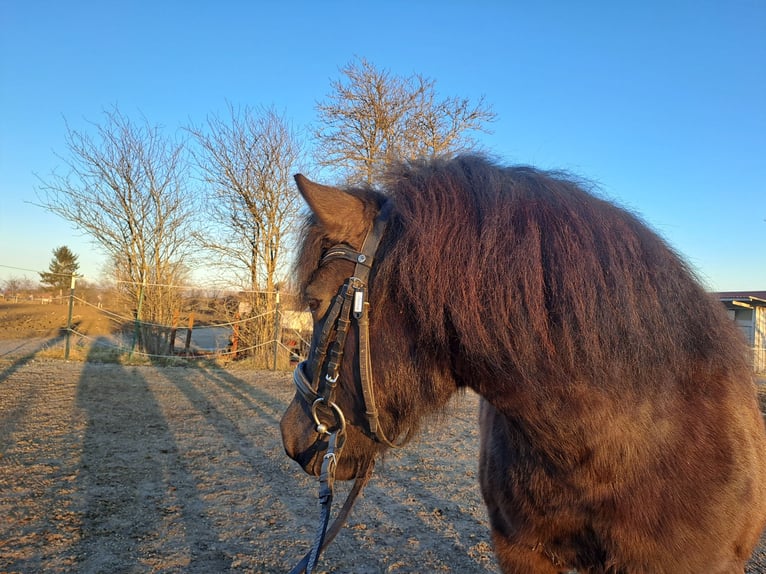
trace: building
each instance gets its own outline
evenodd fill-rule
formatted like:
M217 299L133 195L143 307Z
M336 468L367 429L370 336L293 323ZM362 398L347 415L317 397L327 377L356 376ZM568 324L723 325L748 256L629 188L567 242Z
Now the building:
M756 372L761 373L766 372L766 291L745 291L741 292L725 292L717 293L718 298L725 306L730 316L741 329L748 343L752 349L753 363Z

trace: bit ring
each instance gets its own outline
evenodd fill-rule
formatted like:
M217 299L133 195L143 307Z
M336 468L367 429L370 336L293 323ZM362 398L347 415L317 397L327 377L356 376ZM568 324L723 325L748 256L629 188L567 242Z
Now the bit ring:
M329 427L320 420L318 410L320 403L325 403L334 413L339 427L337 433L342 434L345 432L346 424L345 416L340 408L333 402L327 402L322 396L313 402L311 409L311 414L316 426L316 432L322 435L329 434Z

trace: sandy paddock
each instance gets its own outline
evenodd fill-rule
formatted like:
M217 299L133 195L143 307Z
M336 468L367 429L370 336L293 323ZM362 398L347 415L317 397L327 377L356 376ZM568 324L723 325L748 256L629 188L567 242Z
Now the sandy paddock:
M39 358L32 343L4 341L0 356L0 518L0 572L85 572L92 573L173 572L195 573L230 572L286 573L310 545L318 516L315 482L283 453L277 421L293 393L289 373L206 368L162 367L72 362ZM390 454L379 467L347 526L321 560L320 567L329 572L347 573L440 572L496 572L484 509L477 486L477 398L469 393L455 402L450 413L405 450ZM747 572L766 572L766 544L762 544ZM337 508L345 497L346 485L339 485Z

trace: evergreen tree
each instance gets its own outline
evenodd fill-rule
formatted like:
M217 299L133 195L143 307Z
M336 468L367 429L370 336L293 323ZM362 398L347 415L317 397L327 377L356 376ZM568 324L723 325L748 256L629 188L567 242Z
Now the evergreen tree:
M76 274L79 268L78 257L66 246L62 246L53 250L53 258L50 263L48 272L40 272L40 282L44 285L49 287L55 291L61 290L63 293L70 288L71 276Z

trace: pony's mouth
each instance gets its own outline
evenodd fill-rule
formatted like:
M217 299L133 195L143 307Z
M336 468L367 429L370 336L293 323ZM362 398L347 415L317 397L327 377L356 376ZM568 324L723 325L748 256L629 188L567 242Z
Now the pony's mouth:
M295 457L294 459L308 475L318 477L321 475L326 448L319 448L315 445ZM353 460L342 455L338 459L338 463L335 472L335 479L343 481L356 479L362 467L361 461Z
M295 457L294 459L306 473L312 476L319 476L321 472L322 458L316 448L311 448Z

